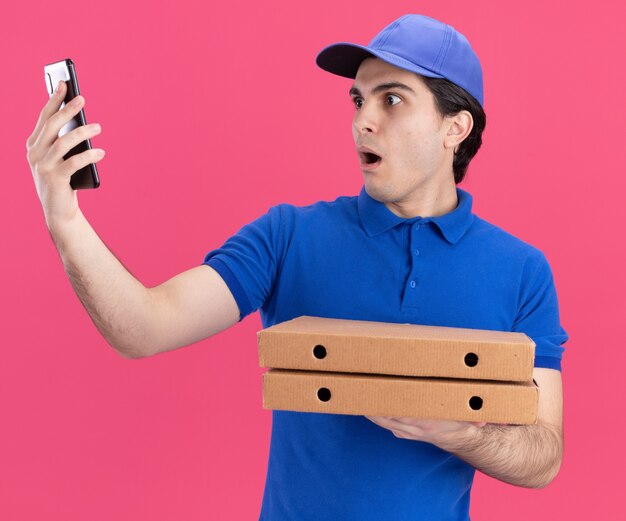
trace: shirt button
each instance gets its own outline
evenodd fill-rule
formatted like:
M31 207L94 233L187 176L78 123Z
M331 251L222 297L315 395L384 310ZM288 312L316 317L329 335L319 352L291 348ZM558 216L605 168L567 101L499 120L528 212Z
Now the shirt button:
M416 287L416 283L415 280L411 280L410 282L410 286L411 288L415 288Z
M414 224L414 230L416 231L420 229L420 224L416 224L415 226Z
M414 252L414 254L418 256L420 255L420 251L417 249L415 249Z

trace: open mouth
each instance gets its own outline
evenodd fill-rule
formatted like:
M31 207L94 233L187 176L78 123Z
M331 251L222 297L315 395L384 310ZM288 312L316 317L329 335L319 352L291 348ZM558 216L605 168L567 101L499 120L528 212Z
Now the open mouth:
M364 152L362 155L365 164L372 164L376 163L381 160L381 157L373 153L369 152Z
M381 156L378 155L372 152L366 151L360 151L359 156L362 168L371 169L369 168L374 168L378 166L382 160Z

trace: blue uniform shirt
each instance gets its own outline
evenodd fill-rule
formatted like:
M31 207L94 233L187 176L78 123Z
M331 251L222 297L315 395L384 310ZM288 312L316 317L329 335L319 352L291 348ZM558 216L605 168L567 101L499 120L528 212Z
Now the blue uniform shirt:
M203 260L223 277L239 306L240 320L259 308L264 328L303 315L348 319L523 332L536 342L535 366L561 369L562 344L569 338L560 324L557 296L550 267L542 252L472 213L472 196L457 187L458 204L455 210L437 217L403 219L369 196L363 187L359 196L342 196L331 202L321 201L303 208L283 203L273 207L264 215L243 227L220 248L209 252ZM460 459L428 443L401 439L361 416L274 411L268 470L260 520L274 521L467 520L474 469Z

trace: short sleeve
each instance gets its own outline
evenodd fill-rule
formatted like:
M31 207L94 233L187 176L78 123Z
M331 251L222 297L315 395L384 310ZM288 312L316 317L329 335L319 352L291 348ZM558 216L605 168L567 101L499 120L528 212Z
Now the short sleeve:
M561 371L561 361L564 350L562 346L569 338L566 332L561 325L557 295L552 272L548 262L542 252L537 255L525 270L520 289L518 304L518 312L512 330L524 333L535 342L535 367L542 367L556 369Z
M278 240L280 228L280 205L272 208L265 214L241 228L238 232L227 240L220 248L213 250L206 254L203 263L210 266L218 272L228 286L239 307L240 315L240 321L248 315L260 308L272 292L276 279L278 261Z

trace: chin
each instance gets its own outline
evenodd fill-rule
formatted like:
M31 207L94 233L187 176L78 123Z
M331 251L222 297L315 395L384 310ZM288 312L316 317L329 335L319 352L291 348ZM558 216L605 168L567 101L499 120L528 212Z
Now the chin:
M364 183L367 194L374 199L378 201L383 203L390 202L394 201L397 197L397 195L394 191L393 187L376 183L371 180L368 181L367 176L365 176Z

